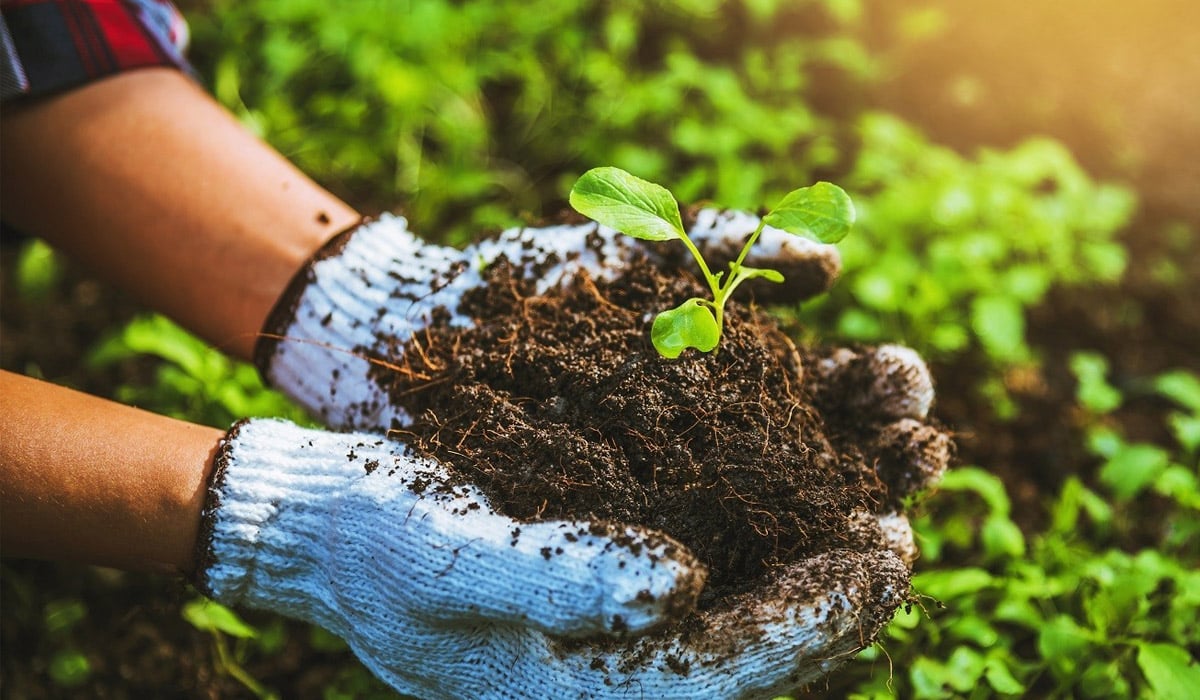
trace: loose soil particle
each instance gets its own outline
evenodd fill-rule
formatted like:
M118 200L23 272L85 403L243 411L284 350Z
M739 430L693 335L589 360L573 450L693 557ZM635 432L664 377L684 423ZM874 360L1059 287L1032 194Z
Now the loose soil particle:
M578 518L637 523L664 531L688 546L711 570L702 605L752 587L778 566L836 548L878 549L862 536L862 519L852 522L852 513L886 500L886 488L857 452L839 454L827 440L823 419L809 399L818 388L806 385L800 356L770 318L736 302L728 309L725 335L717 353L687 352L680 360L661 359L648 340L649 310L667 308L703 291L693 279L664 276L642 259L616 284L582 276L563 290L539 297L516 268L501 260L487 269L490 284L465 299L460 310L478 320L472 329L434 327L406 345L392 344L393 357L404 357L401 371L378 367L375 378L417 419L397 436L482 488L499 511L519 520Z

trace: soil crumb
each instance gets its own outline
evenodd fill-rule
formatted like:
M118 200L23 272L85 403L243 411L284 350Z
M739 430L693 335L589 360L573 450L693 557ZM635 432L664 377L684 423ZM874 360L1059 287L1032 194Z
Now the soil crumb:
M805 379L801 357L768 315L734 301L728 308L725 333L717 353L686 352L678 361L661 358L648 340L652 313L706 292L694 279L664 275L647 261L637 260L617 284L582 276L565 288L540 297L515 267L502 260L486 269L490 284L465 298L460 311L478 320L473 329L434 327L393 351L403 359L401 371L376 367L376 378L417 420L396 434L414 448L446 464L486 492L497 510L519 520L579 518L638 523L666 532L688 546L711 570L701 605L751 588L775 567L829 550L862 547L862 510L874 510L886 497L886 487L858 454L839 454L831 445Z

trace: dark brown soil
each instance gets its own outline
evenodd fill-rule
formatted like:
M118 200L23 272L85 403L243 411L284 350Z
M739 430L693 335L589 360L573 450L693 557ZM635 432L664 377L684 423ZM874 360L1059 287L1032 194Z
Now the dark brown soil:
M641 260L617 285L583 277L563 292L538 297L515 268L501 261L488 269L491 284L464 301L462 310L478 320L471 330L441 327L422 335L396 355L405 358L402 371L379 367L377 378L418 420L399 437L460 472L464 480L479 485L500 511L520 520L583 518L642 524L668 533L688 546L711 569L706 599L745 589L773 567L836 548L871 547L849 516L886 498L886 488L861 458L838 453L827 440L822 415L812 406L800 356L770 318L738 304L729 310L725 336L717 353L688 352L677 361L661 358L649 342L650 311L671 307L703 291L693 280L665 277Z

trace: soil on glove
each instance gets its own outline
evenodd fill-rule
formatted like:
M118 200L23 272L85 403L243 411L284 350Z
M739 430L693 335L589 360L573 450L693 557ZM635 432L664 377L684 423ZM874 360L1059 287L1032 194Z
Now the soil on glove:
M519 520L596 519L642 524L666 532L690 548L711 570L701 605L752 586L776 566L837 548L878 549L878 537L864 537L862 517L852 524L852 512L888 500L886 487L859 454L839 454L830 443L822 417L810 398L821 392L804 379L804 360L766 314L736 303L727 309L726 331L717 353L687 352L677 361L661 358L649 341L652 313L705 292L694 279L664 276L646 261L636 261L618 285L583 276L564 289L538 296L519 270L501 260L486 271L491 283L465 299L460 310L478 320L472 329L436 327L394 350L405 361L400 371L378 367L376 378L417 420L397 437L449 466L485 491L496 509Z

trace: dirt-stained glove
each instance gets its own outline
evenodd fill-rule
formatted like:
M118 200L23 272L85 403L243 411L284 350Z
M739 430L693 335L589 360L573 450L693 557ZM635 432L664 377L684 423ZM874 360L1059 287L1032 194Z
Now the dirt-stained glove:
M377 385L366 380L370 358L388 362L389 344L416 336L435 321L464 326L472 321L457 312L464 295L484 284L483 270L502 257L540 281L538 292L566 283L582 270L599 279L611 280L621 275L633 251L674 256L680 253L634 240L594 223L511 230L462 250L426 244L409 232L404 218L385 215L382 219L364 224L332 240L297 276L268 319L256 351L256 364L272 385L286 392L333 428L376 429L401 426L410 421L403 409L392 404ZM841 267L837 249L766 227L745 264L772 267L785 275L785 283L754 289L776 301L795 301L823 292L832 285ZM688 236L712 259L733 259L759 219L746 213L705 209L696 213ZM677 264L691 264L681 256Z
M199 587L220 602L264 609L318 624L345 639L363 662L394 688L423 697L493 697L520 689L537 696L546 681L560 686L563 679L524 655L532 649L548 650L547 633L556 639L641 632L691 611L706 574L686 549L670 539L637 527L581 522L519 523L493 512L484 496L471 486L453 483L438 463L410 455L403 445L374 434L330 433L273 420L251 420L234 426L217 454L204 515Z
M449 675L435 674L420 694L424 697L767 698L819 679L871 642L909 593L909 571L917 552L903 508L909 496L935 483L950 461L951 440L926 421L934 393L927 368L913 351L895 346L843 349L804 358L804 379L836 452L860 455L849 462L875 469L888 490L871 511L858 513L846 548L818 553L775 573L771 581L742 595L723 598L674 625L625 640L569 639L503 623L481 623L488 631L477 649L490 659L474 671L456 667ZM462 251L426 245L410 234L403 218L387 217L340 236L299 275L267 324L256 358L268 381L292 395L330 425L375 430L408 426L412 418L371 378L371 362L401 363L389 354L400 342L420 353L424 330L438 324L469 326L473 320L458 310L465 295L483 287L486 268L503 257L528 279L540 280L537 291L547 291L584 273L596 279L617 280L634 254L660 255L659 249L593 224L513 230ZM835 249L767 228L747 264L781 270L788 282L771 289L775 301L800 300L829 288L841 266ZM759 221L751 215L703 210L696 214L689 234L710 258L732 257ZM372 665L384 679L402 689L411 688L397 670L386 672Z
M889 345L877 348L841 349L808 358L811 375L805 378L819 408L828 409L826 428L837 450L860 450L866 459L849 461L874 465L888 489L888 497L876 504L874 512L859 513L849 538L854 547L827 551L791 564L764 586L724 599L675 626L631 640L578 648L579 657L566 657L575 667L574 678L588 679L582 667L604 670L613 686L590 687L583 681L561 697L696 698L772 698L821 679L871 643L899 605L908 600L909 572L918 553L903 507L909 498L937 483L952 457L953 444L945 433L926 422L934 396L931 378L919 355L907 348Z
M950 457L946 435L924 423L933 394L927 369L913 351L886 345L876 350L837 351L820 359L813 378L820 403L851 390L860 419L867 415L875 438L850 443L863 420L841 425L836 411L830 424L845 448L866 451L896 500L879 503L878 512L862 513L848 549L834 549L791 564L764 586L724 599L676 624L653 628L688 611L703 583L703 569L673 540L633 527L564 522L518 523L493 513L485 497L472 487L455 484L439 464L411 456L401 444L372 434L332 434L274 421L247 421L232 429L218 457L205 517L209 553L200 584L219 601L267 609L319 624L345 638L364 663L393 688L424 698L769 698L822 678L870 642L908 595L909 568L917 552L900 501L937 481ZM635 639L613 638L616 631L641 632Z

